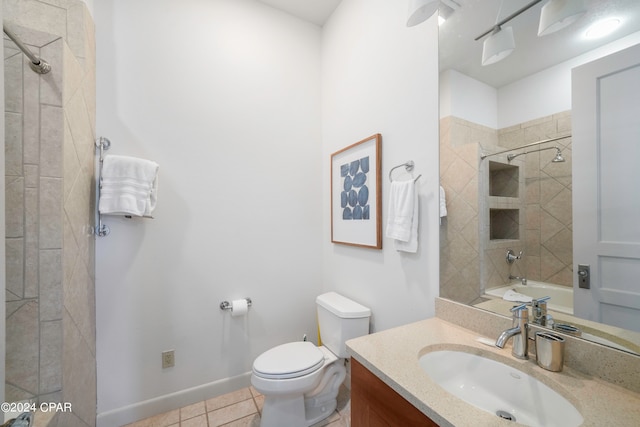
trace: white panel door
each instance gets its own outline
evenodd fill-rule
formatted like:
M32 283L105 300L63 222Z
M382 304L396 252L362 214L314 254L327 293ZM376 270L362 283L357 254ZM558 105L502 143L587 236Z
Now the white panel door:
M574 312L580 317L640 332L640 44L576 68L572 75L573 164L574 270ZM579 263L590 267L590 289L580 289Z

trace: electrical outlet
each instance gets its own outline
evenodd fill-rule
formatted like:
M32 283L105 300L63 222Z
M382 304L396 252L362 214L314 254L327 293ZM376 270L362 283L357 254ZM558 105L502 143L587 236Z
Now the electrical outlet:
M162 352L162 368L164 369L172 367L176 366L175 365L175 351L173 350L170 350Z

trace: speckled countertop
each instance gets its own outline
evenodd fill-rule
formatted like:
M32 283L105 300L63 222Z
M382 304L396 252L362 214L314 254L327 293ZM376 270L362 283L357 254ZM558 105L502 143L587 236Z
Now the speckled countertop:
M510 342L503 350L477 342L478 334L438 318L433 318L347 341L348 352L354 358L440 426L514 426L513 422L500 419L461 400L442 389L420 368L418 361L420 356L432 350L445 349L460 349L481 354L514 367L536 378L560 393L578 409L585 420L583 426L599 426L608 425L637 427L640 423L640 394L587 375L565 366L562 372L549 372L537 366L535 359L519 360L511 356Z

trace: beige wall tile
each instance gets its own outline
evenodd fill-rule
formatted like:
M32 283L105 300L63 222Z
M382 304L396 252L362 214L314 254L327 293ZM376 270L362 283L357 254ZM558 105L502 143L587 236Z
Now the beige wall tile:
M5 179L5 202L6 206L5 217L5 235L7 238L24 237L24 178L7 176Z
M44 104L61 107L63 104L62 96L63 92L63 79L64 71L63 51L64 39L58 38L57 40L41 48L41 55L51 66L51 71L40 76L40 102Z
M20 113L5 112L5 150L5 175L19 176L23 176L23 148L22 125L22 121L23 115Z
M62 320L40 322L40 379L39 394L61 391L62 385Z
M89 425L95 425L96 413L96 377L95 356L90 350L68 313L66 311L63 315L63 384L62 395L64 401L73 402L73 414Z
M10 293L15 297L7 296L8 300L22 299L24 292L24 238L7 238L5 241L5 247L6 289Z
M38 304L36 300L30 300L22 306L13 315L6 319L6 348L11 350L6 353L5 380L33 395L38 395L38 389L39 341Z
M49 178L43 177L41 180L40 203L40 224L39 237L41 249L54 249L62 247L62 180L59 178Z
M40 292L41 296L40 305L40 317L42 321L58 320L62 319L62 277L62 249L54 249L52 250L44 250L40 251L39 273L40 275Z
M62 150L64 134L63 121L63 111L61 107L41 105L40 142L40 175L48 177L63 178L63 154Z

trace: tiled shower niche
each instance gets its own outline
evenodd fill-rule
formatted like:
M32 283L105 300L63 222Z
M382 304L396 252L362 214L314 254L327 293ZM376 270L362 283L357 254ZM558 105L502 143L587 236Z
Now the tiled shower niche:
M491 241L500 240L518 240L520 237L519 227L520 228L520 209L495 209L491 208L489 211L489 224L490 234L489 238Z
M493 196L517 198L519 195L519 167L512 165L494 161L489 161L489 196Z

